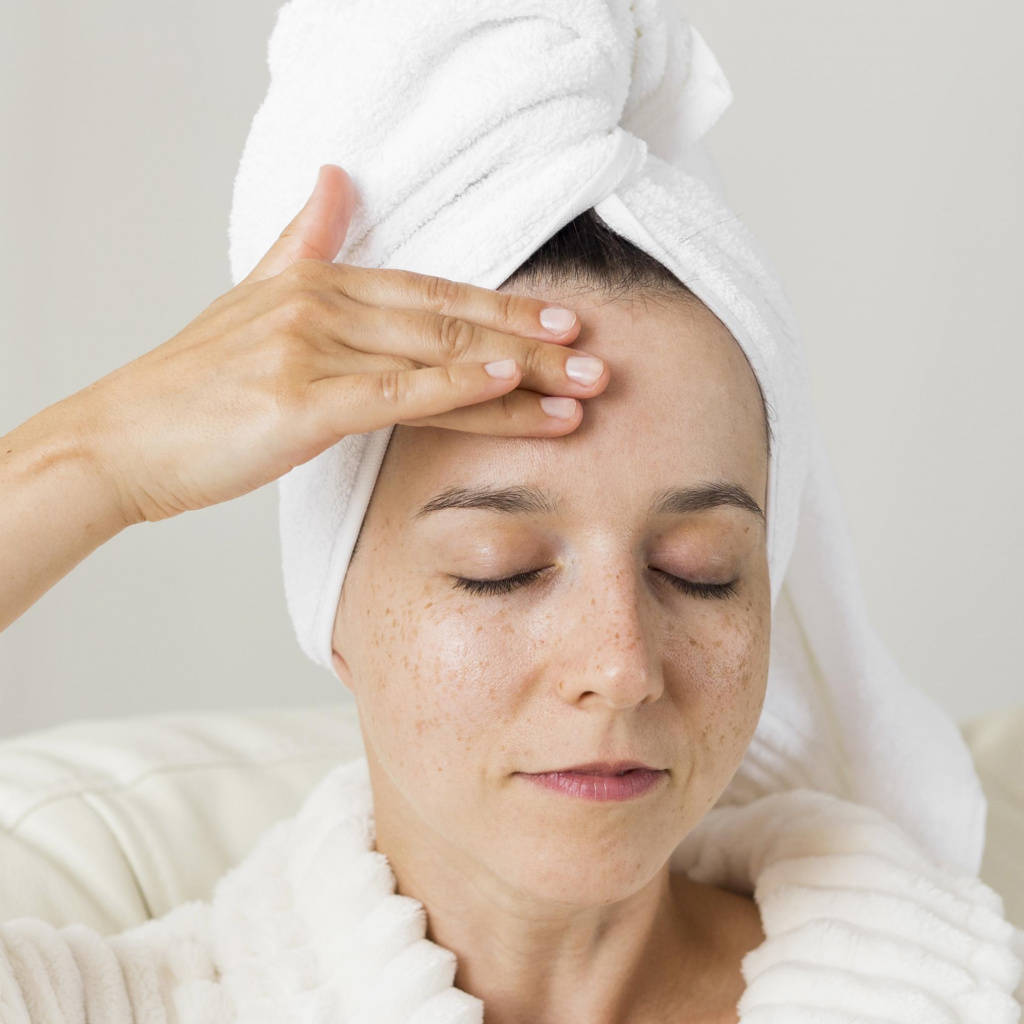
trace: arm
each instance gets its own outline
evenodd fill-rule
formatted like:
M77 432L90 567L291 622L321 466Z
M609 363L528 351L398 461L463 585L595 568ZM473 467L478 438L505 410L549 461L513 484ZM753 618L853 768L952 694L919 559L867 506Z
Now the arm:
M581 321L546 329L540 316L547 302L402 270L363 268L316 256L339 252L355 203L354 186L339 166L332 171L321 175L314 194L251 273L172 338L28 420L0 439L0 631L96 548L133 522L155 521L238 497L277 479L348 435L406 423L501 435L560 436L577 428L583 408L577 400L570 419L550 415L540 403L541 395L592 397L605 389L609 377L584 385L566 373Z
M48 407L0 439L0 632L9 625L91 552L121 531L130 521L119 507L116 489L105 479L100 465L90 452L85 434L69 412L74 408L64 400Z

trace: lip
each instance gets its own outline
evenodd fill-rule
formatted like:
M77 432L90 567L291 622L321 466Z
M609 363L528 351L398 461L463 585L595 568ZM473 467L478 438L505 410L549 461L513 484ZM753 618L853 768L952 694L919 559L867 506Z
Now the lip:
M648 771L656 771L660 770L635 760L624 760L615 762L597 761L551 770L555 772L612 776L622 772L637 769ZM550 774L548 773L530 773L534 774Z
M637 798L654 790L668 775L668 769L655 770L644 766L625 770L625 774L600 774L589 771L562 771L535 773L514 773L534 785L579 799L594 801L623 801Z

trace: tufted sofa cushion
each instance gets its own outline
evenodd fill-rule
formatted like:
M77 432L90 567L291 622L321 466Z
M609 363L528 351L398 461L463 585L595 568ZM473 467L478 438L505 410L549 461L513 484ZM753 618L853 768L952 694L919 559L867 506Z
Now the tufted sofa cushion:
M32 915L58 926L80 921L107 935L157 916L190 899L210 897L217 877L243 859L261 833L273 823L296 812L309 790L335 765L364 753L353 701L321 705L245 711L177 713L95 720L78 720L0 741L0 920Z
M24 916L41 918L58 927L80 921L107 935L161 915L186 900L210 897L217 878L242 859L269 825L296 812L306 795L332 766L364 753L353 701L245 711L179 713L72 722L0 740L0 920ZM1009 920L1024 928L1024 705L972 720L963 727L989 799L988 839L981 878L1003 896Z

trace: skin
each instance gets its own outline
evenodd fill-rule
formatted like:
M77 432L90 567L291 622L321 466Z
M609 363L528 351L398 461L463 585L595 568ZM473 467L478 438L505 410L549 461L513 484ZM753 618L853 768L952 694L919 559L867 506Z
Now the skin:
M617 298L545 287L544 296L576 310L583 325L574 347L602 357L611 379L604 393L585 402L581 425L561 437L502 437L424 426L396 425L341 594L333 638L335 670L357 700L375 804L376 844L394 868L399 890L428 908L428 937L457 953L456 985L484 1000L489 1024L733 1022L744 986L739 961L765 938L753 899L669 873L667 858L722 794L750 744L764 700L769 654L770 596L764 523L754 512L732 506L650 518L646 507L663 488L709 482L738 483L765 509L768 464L763 410L754 374L730 332L703 306L675 296ZM512 773L555 770L593 760L634 758L670 772L655 790L631 801L592 802L545 790ZM414 511L445 487L486 484L544 486L564 507L561 515L513 515L478 509L446 509L413 518ZM499 578L543 566L544 574L507 594L477 595L453 587L453 577ZM736 580L735 594L723 599L681 593L658 571L713 584Z

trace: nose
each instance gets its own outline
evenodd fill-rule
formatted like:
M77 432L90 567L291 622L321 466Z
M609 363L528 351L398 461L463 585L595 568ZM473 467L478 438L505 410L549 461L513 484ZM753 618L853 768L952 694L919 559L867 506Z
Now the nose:
M557 688L561 698L572 704L599 703L618 710L656 702L664 691L657 604L647 588L641 566L624 559L613 565L605 564L594 572L581 568L571 588L572 596L559 623L563 635L557 643L563 654L555 668Z

